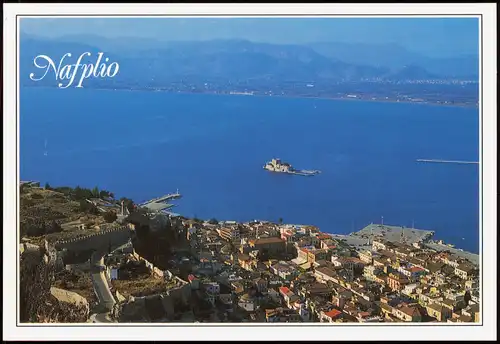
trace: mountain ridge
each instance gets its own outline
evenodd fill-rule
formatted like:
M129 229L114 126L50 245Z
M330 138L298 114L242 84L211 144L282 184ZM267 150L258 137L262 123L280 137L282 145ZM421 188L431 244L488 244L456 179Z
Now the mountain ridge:
M352 59L359 63L345 62L346 49L335 54L330 48L330 54L324 51L327 43L323 43L323 53L308 45L262 43L242 40L179 41L159 42L154 40L142 41L142 45L136 47L133 41L128 41L128 45L119 40L99 39L95 36L89 36L85 39L76 37L70 37L55 39L46 39L26 34L21 36L21 65L24 70L30 63L33 68L32 59L40 53L59 58L67 52L72 52L75 56L87 51L92 53L103 52L113 60L119 62L121 71L128 70L126 78L134 79L139 83L146 83L151 80L170 82L190 78L226 80L228 82L254 81L271 79L284 82L294 81L301 82L345 82L378 79L400 81L400 80L474 78L473 72L469 76L464 73L458 75L452 71L446 75L436 73L436 69L443 70L435 60L426 60L428 65L435 63L434 68L428 69L413 61L424 58L404 50L408 57L393 58L393 66L387 67L388 62L380 63L383 59L380 53L370 62L368 57ZM457 57L457 66L465 63ZM94 45L87 41L94 40ZM396 49L401 49L395 44Z

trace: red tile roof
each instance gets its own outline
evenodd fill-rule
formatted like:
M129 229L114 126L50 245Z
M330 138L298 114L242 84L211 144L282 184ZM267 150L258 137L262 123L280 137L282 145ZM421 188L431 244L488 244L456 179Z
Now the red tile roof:
M279 290L282 294L287 295L289 292L290 294L290 291L288 287L280 287Z
M327 316L333 319L334 318L340 315L342 312L338 310L334 309L332 309L332 310L324 314Z
M415 272L424 271L424 269L420 267L414 266L410 268L410 272Z

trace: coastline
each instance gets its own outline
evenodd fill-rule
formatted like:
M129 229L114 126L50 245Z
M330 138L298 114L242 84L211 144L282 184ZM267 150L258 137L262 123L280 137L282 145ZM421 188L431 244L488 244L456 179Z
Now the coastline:
M434 230L426 230L394 225L381 225L372 223L360 229L344 234L331 232L327 229L324 233L338 239L345 239L349 242L352 242L352 246L360 248L367 248L366 242L371 233L373 227L373 234L389 241L399 241L401 230L404 231L407 243L411 244L417 242L424 246L440 251L449 251L455 254L466 258L472 261L479 261L480 257L479 253L472 252L462 248L457 244L450 246L443 240L435 238L436 234L440 237L438 232ZM162 213L165 215L173 214L180 217L193 218L192 216L185 216L180 213L174 213L170 212L171 209L180 205L177 204L167 204L170 206ZM235 221L242 224L253 220L219 220L222 221ZM300 226L315 226L314 223ZM292 224L283 223L284 226L292 226ZM272 220L267 220L262 221L273 222ZM268 171L274 173L279 173L281 172ZM150 200L143 203L152 202ZM392 239L389 234L393 235Z
M423 246L433 249L440 252L444 251L448 251L460 257L465 258L477 265L479 265L480 259L480 255L475 253L471 252L455 247L451 247L447 245L444 243L440 244L439 242L431 241L423 244Z
M251 94L232 93L200 92L191 92L179 91L175 92L166 90L138 88L139 89L118 88L86 87L83 88L90 90L113 91L125 91L129 92L133 91L146 92L159 92L171 94L196 95L230 96L251 97L260 97L267 98L271 97L278 98L305 99L331 100L340 101L357 101L375 103L391 103L412 104L419 105L438 106L458 108L474 108L478 109L480 105L474 104L446 104L434 102L422 101L417 102L415 101L400 100L394 99L370 99L346 97L326 97L314 96L292 95L273 95ZM22 85L19 87L34 88L40 88L55 89L58 87L52 86L36 86Z
M480 254L463 249L457 246L450 246L441 240L437 240L433 237L437 234L435 230L429 230L419 229L402 226L381 224L372 223L360 229L347 234L333 233L325 231L324 233L330 236L334 239L345 240L347 244L358 250L366 250L371 248L370 240L378 237L390 242L400 242L403 233L404 239L404 243L411 245L415 243L423 247L429 248L440 252L447 251L460 257L465 258L479 266L480 258ZM173 204L169 204L168 210L158 212L163 215L168 216L172 214L179 217L190 218L194 217L185 216L179 213L171 213L170 209L179 205ZM157 197L143 203L136 204L139 206L162 199L162 197ZM234 221L238 223L244 223L249 221L219 220L220 221L229 222ZM282 222L281 226L298 226L296 225ZM299 226L316 226L309 224ZM274 221L262 220L268 222L272 223ZM73 235L79 235L76 231ZM86 234L86 231L81 232Z
M371 246L367 244L371 233L370 231L373 227L374 231L373 234L391 242L396 242L400 241L394 239L399 237L402 229L404 230L406 236L410 235L407 241L407 244L419 243L421 246L433 249L439 252L448 251L460 257L465 258L477 265L479 264L480 259L480 255L455 246L453 247L449 246L441 240L435 240L434 237L437 233L434 231L417 229L397 226L370 224L362 229L348 234L337 234L329 233L333 238L346 240L347 243L361 250L367 249ZM392 238L385 233L381 235L381 232L375 229L379 228L391 231L393 235Z

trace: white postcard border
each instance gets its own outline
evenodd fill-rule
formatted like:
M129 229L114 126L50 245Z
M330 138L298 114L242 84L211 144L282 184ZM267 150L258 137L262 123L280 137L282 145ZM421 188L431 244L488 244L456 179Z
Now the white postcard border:
M305 340L398 339L447 339L471 340L496 338L496 216L496 79L496 6L492 3L486 4L278 4L4 4L4 117L4 177L3 181L4 191L3 211L4 215L4 247L3 254L4 276L3 288L4 310L3 330L5 340L55 340L59 339L144 340L187 340L220 339L292 340L301 339ZM482 64L480 108L483 112L482 135L483 141L481 162L483 187L482 220L483 232L481 253L483 263L481 267L482 280L481 311L482 325L468 326L452 324L441 324L421 326L411 326L406 324L373 326L361 324L349 324L340 326L325 324L306 324L293 326L270 324L149 324L130 326L125 324L108 326L59 324L53 326L40 324L17 326L18 316L16 301L16 269L18 250L15 231L18 211L16 201L19 176L18 156L19 148L18 142L19 132L16 125L18 105L15 101L18 97L16 66L16 15L40 16L91 15L151 16L168 15L186 16L195 15L213 16L222 15L228 16L319 15L324 17L326 13L355 16L364 15L376 16L397 15L446 16L482 15Z

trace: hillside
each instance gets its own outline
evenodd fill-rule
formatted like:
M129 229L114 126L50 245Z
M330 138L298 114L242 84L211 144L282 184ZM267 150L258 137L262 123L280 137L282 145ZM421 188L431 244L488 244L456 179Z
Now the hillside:
M64 193L48 189L33 187L22 187L20 193L20 238L35 244L41 244L44 238L54 236L61 238L68 237L95 230L93 227L104 224L108 225L101 214L87 211L91 208L82 209L81 203L73 199ZM76 228L76 225L65 225L72 222L85 225L86 229L80 230Z

